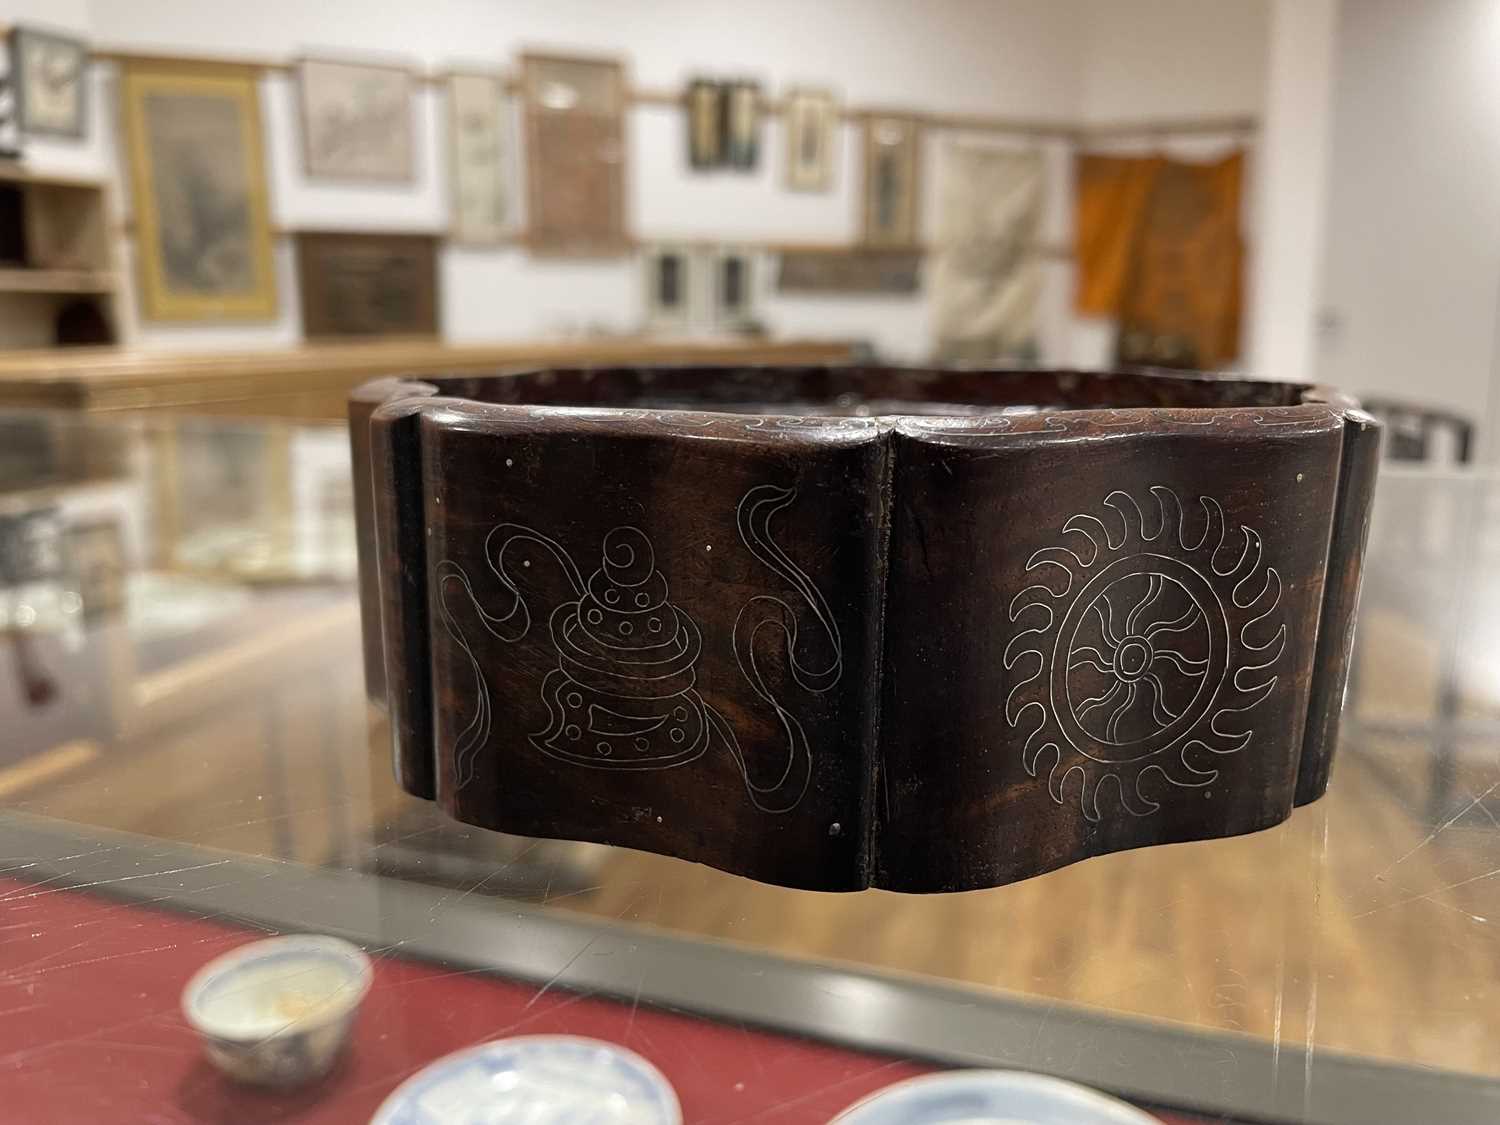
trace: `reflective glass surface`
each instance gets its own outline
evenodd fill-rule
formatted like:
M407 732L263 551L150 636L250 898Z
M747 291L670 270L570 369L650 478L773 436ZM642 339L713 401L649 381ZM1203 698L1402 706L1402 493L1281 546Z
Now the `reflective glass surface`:
M503 836L457 825L395 787L383 715L364 701L347 437L341 427L132 417L110 422L42 413L0 415L0 1096L30 1120L365 1121L398 1084L444 1053L510 1034L586 1034L628 1046L664 1071L691 1122L821 1121L895 1079L954 1064L1017 1067L1061 1076L1125 1096L1172 1121L1500 1120L1500 896L1500 578L1500 480L1388 466L1379 485L1341 747L1328 797L1259 835L1110 855L998 890L946 895L817 894L767 886L673 859L590 845ZM178 1008L181 988L213 956L267 933L334 933L363 947L377 966L348 1054L328 1078L294 1092L259 1093L221 1078Z

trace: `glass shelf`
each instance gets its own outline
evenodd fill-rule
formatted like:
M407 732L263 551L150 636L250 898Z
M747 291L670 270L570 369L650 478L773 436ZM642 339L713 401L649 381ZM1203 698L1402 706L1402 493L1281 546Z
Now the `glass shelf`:
M1164 1119L1341 1122L1500 1119L1500 882L1500 478L1386 468L1381 478L1341 746L1329 795L1266 833L1106 856L1005 888L951 895L819 894L766 886L684 862L619 849L503 836L457 825L396 789L383 716L364 702L345 433L341 427L132 417L113 423L39 412L0 417L11 450L3 512L55 507L64 526L115 526L42 577L55 605L76 607L0 633L0 1013L0 1056L23 1063L5 1083L9 1102L78 1118L135 1120L172 1108L180 1119L363 1120L398 1083L446 1051L505 1035L558 1030L612 1039L652 1059L678 1087L687 1121L823 1121L864 1094L906 1075L955 1064L1018 1067L1071 1078L1153 1107ZM362 944L378 965L348 1059L320 1085L289 1095L249 1094L210 1069L177 1007L181 984L216 953L267 931L336 933Z

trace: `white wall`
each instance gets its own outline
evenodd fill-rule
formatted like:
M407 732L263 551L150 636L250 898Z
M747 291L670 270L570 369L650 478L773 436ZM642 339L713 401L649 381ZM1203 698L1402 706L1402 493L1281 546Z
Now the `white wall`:
M1480 442L1497 421L1492 392L1500 279L1500 6L1490 0L1363 0L1343 3L1339 23L1323 292L1325 327L1319 374L1329 381L1361 391L1439 404L1463 411L1480 424Z
M1307 382L1317 376L1316 323L1323 264L1317 250L1323 243L1338 0L1275 0L1272 10L1264 115L1254 184L1259 236L1254 248L1248 315L1250 350L1246 366L1258 375Z
M421 65L508 68L524 48L611 53L627 59L633 84L673 91L696 73L757 77L773 94L793 84L827 84L852 103L1057 120L1258 112L1262 99L1268 0L932 0L919 6L903 0L655 0L648 4L607 0L342 0L203 3L192 0L0 0L0 20L27 19L79 29L98 46L150 52L291 58L300 53L375 53ZM748 238L826 241L851 239L858 232L858 146L854 127L844 127L834 191L810 196L782 190L782 141L776 121L766 123L760 168L752 175L690 173L685 166L682 118L676 111L641 105L628 114L630 222L641 238ZM445 333L457 341L576 332L587 327L631 331L642 317L642 271L636 259L566 263L537 261L517 250L481 251L444 247L440 263ZM439 230L447 214L441 95L427 88L418 102L419 182L405 189L330 187L308 182L302 173L293 82L275 74L261 83L273 220L276 225ZM777 335L868 338L891 355L921 358L932 344L927 297L790 297L774 293L769 262L755 276L762 317ZM140 325L133 342L150 347L279 346L299 339L290 246L276 251L283 314L265 325ZM1072 267L1055 259L1046 266L1040 330L1044 359L1092 360L1084 330L1071 316ZM33 144L35 164L119 178L113 140L96 132L83 146ZM1070 240L1070 161L1066 146L1048 143L1049 193L1042 241L1063 246ZM929 133L923 179L929 204L935 196L938 153L952 135ZM112 76L101 66L96 121L113 121ZM929 205L923 215L929 234L936 215Z
M856 0L811 4L774 0L747 5L729 0L671 0L644 5L592 0L524 0L503 4L465 0L259 1L253 4L205 4L187 0L71 0L71 4L4 0L0 19L33 21L81 31L97 46L166 53L291 57L304 52L374 52L431 67L462 65L506 69L526 47L615 54L627 59L633 83L671 91L697 72L758 77L773 93L796 82L829 85L850 102L1067 119L1075 112L1076 38L1068 7L1027 0L946 0L916 10L902 0ZM629 114L630 218L637 236L845 241L856 234L858 177L855 129L843 129L842 166L831 194L802 196L781 190L781 137L773 121L763 135L762 163L754 176L692 174L685 167L682 118L673 111L639 106ZM641 321L641 268L636 260L543 263L514 249L482 252L445 246L440 263L445 333L455 341L561 334L595 327L628 332ZM419 173L416 186L399 189L330 187L302 177L293 83L273 74L261 87L273 224L285 227L441 229L447 215L441 96L425 88L417 106ZM769 268L757 271L763 318L782 335L867 337L894 354L921 356L930 344L925 297L791 299L772 294ZM290 246L276 249L282 314L271 324L138 325L131 337L145 347L280 346L299 338ZM86 144L34 143L29 158L39 167L112 177L122 200L121 164L111 139L96 132ZM112 78L103 67L101 71L97 121L113 121Z
M1271 0L1082 0L1079 22L1080 49L1079 117L1086 124L1206 117L1259 117L1264 110ZM1158 151L1185 160L1215 160L1236 147L1246 147L1249 190L1244 193L1242 221L1248 244L1247 267L1253 281L1257 257L1260 147L1256 136L1196 134L1176 136L1123 136L1093 145L1099 151L1128 152ZM1069 315L1063 333L1066 362L1083 367L1109 366L1115 350L1116 326L1111 320ZM1253 314L1242 322L1242 353L1255 351Z
M1270 15L1268 0L1085 0L1079 27L1082 45L1079 109L1084 120L1097 123L1139 119L1256 114L1263 102Z

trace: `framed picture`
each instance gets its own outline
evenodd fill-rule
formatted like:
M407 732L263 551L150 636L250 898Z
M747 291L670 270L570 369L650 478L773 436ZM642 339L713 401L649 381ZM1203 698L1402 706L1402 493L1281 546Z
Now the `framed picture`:
M90 621L116 613L125 607L128 566L124 536L118 516L103 515L71 524L65 534L66 553L81 597L83 618Z
M837 105L832 94L826 91L797 89L790 92L786 99L783 119L786 137L786 187L794 191L823 192L830 190L833 180L833 161L836 133L839 120Z
M918 179L921 133L920 125L912 118L896 116L873 116L866 119L864 133L864 244L871 247L909 247L918 243Z
M299 286L304 337L310 340L376 336L431 337L439 334L436 261L437 239L433 235L338 232L299 232L296 236Z
M717 327L735 328L742 327L752 320L753 295L752 284L752 259L747 251L737 248L721 248L714 258L713 304L714 320Z
M664 245L650 248L645 255L644 269L646 319L648 328L655 330L683 329L691 324L694 286L693 254L684 247Z
M150 320L269 319L275 315L276 301L263 162L256 72L250 68L146 60L124 64L121 94L130 167L143 316Z
M396 183L407 183L415 179L412 109L412 75L406 68L304 58L298 66L305 171L311 178Z
M1037 352L1037 324L1044 269L1035 252L1046 194L1045 160L1041 150L950 141L939 151L937 205L929 271L931 319L935 354L944 362L967 363L1032 362Z
M452 200L451 235L456 242L469 245L495 245L503 240L511 225L511 195L509 177L508 110L503 81L494 75L453 74L448 81Z
M87 102L86 77L88 50L84 40L18 25L10 32L10 55L17 121L22 132L82 139L86 132Z
M761 90L757 83L745 81L723 82L701 78L690 82L686 97L689 165L697 171L728 167L740 170L753 170L758 160L762 110Z
M758 159L761 116L761 94L759 85L752 82L731 82L723 86L724 161L729 167L745 171L754 169Z
M696 79L689 84L687 96L687 114L689 166L698 171L717 167L722 163L724 134L721 124L721 100L719 83L706 79Z
M917 250L819 249L786 251L781 254L777 282L778 291L792 293L912 294L919 290L921 255Z
M629 253L632 244L626 232L624 195L626 160L623 132L625 73L619 61L527 54L521 59L526 135L528 242L534 252L553 255L608 256Z

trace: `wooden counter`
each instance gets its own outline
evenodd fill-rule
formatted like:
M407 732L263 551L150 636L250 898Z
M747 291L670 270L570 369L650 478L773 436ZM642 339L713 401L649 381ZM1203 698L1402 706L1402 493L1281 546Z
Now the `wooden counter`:
M342 419L349 389L375 376L487 372L527 366L650 363L725 363L810 364L837 363L850 358L855 346L849 341L679 341L645 338L617 338L586 341L546 341L460 346L421 341L310 345L289 349L202 353L158 353L112 348L0 353L0 407L48 407L93 412L151 409L197 413Z

